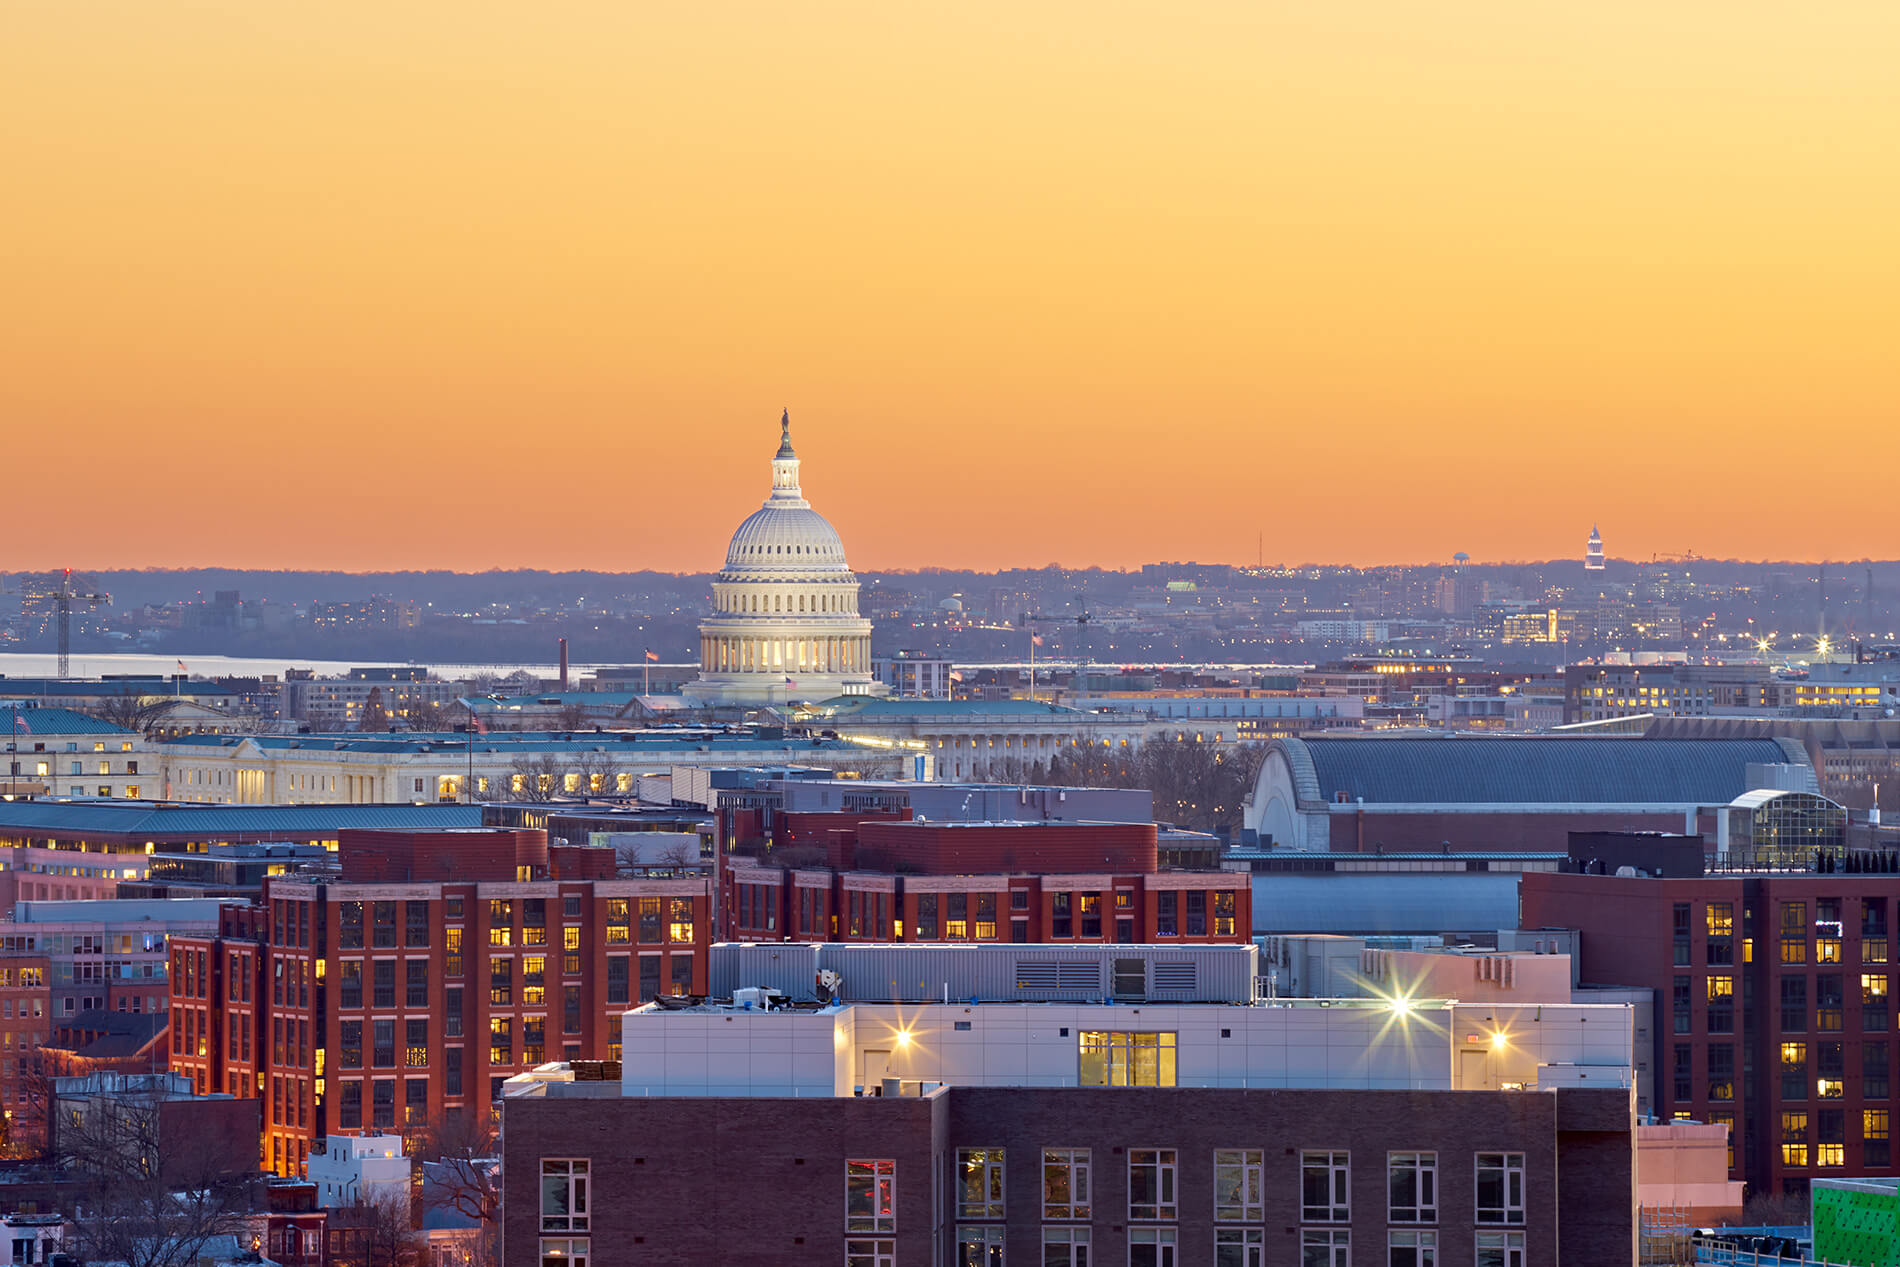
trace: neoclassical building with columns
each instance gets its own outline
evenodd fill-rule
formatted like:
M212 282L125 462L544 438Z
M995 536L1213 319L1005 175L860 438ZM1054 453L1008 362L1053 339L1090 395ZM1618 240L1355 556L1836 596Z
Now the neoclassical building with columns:
M838 532L801 494L798 459L790 441L788 411L782 416L780 446L772 461L771 491L761 508L742 522L731 538L724 566L713 581L713 614L700 625L700 673L681 693L692 703L707 706L768 706L854 695L881 696L889 689L873 677L870 650L871 623L858 613L859 582L849 569Z

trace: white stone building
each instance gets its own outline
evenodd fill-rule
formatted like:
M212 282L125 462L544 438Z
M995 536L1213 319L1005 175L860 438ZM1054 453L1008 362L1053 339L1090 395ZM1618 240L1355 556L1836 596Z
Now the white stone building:
M731 539L725 564L714 580L714 614L700 626L700 674L682 689L687 699L699 705L761 706L847 695L883 695L889 689L873 677L870 649L871 624L858 613L858 581L848 568L840 536L801 494L798 459L790 443L788 411L782 418L781 443L772 463L772 490L762 507L742 522Z

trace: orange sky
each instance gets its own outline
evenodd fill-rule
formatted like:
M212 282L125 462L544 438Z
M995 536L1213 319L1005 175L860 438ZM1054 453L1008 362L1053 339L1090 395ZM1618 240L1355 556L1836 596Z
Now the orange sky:
M1737 557L1900 557L1900 518L1882 493L1900 449L1900 5L1399 3L639 4L314 6L94 1L10 6L0 18L0 410L10 522L0 567L232 564L257 567L716 567L731 526L764 496L779 407L790 405L810 493L862 568L1253 559L1361 561L1573 556L1598 520L1615 555L1684 550Z

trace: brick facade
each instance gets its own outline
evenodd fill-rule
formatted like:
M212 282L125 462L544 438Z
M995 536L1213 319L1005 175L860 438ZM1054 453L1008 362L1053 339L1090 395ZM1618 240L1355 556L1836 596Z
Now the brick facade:
M1354 1262L1385 1262L1390 1230L1435 1232L1440 1263L1472 1263L1481 1230L1521 1234L1528 1264L1633 1262L1635 1247L1633 1105L1627 1090L1564 1090L1545 1094L1296 1090L950 1088L925 1098L824 1099L620 1098L609 1085L604 1096L511 1097L503 1102L504 1171L515 1178L504 1195L504 1261L535 1262L541 1249L539 1173L544 1159L587 1159L591 1176L588 1267L634 1256L669 1262L842 1263L848 1239L887 1242L897 1264L958 1263L956 1240L962 1228L1000 1227L1009 1262L1042 1262L1044 1228L1086 1228L1096 1267L1129 1264L1135 1229L1171 1232L1179 1264L1213 1262L1216 1230L1258 1232L1267 1263L1298 1262L1304 1230L1348 1232ZM889 1233L847 1233L846 1166L853 1160L894 1161L894 1225ZM1388 1205L1388 1157L1394 1151L1432 1153L1436 1169L1436 1209L1428 1222L1393 1222ZM1045 1220L1043 1149L1086 1149L1092 1188L1087 1218ZM1307 1150L1346 1154L1349 1196L1341 1221L1320 1223L1304 1217L1301 1163ZM1003 1150L1002 1218L963 1218L958 1205L958 1149ZM1478 1154L1506 1153L1522 1160L1522 1220L1481 1223L1476 1194ZM1216 1150L1253 1150L1261 1167L1261 1205L1231 1220L1215 1221ZM1154 1218L1131 1218L1131 1150L1167 1150L1174 1167L1173 1208Z

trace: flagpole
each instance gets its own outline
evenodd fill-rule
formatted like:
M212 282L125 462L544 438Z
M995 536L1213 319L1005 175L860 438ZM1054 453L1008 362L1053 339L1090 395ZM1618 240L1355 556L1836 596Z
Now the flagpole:
M1029 682L1030 700L1033 704L1036 699L1034 653L1036 642L1032 619L1029 627L1031 644L1029 650Z

